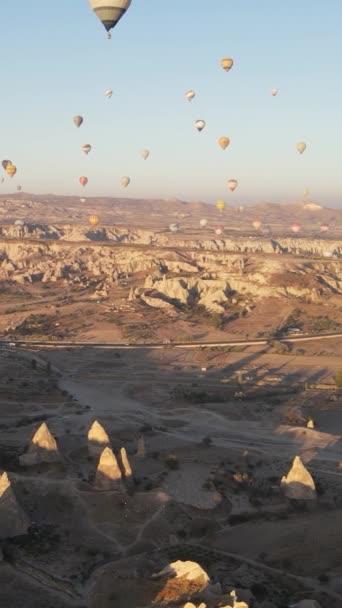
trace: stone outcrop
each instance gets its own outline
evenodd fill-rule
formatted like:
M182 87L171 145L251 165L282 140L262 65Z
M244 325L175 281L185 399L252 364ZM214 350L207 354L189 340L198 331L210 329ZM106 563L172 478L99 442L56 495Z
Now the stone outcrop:
M123 476L126 480L131 480L132 476L132 470L128 457L126 449L124 448L125 447L121 448L119 457L120 461L121 468Z
M23 535L27 533L29 526L29 521L19 505L12 488L11 483L6 472L4 472L0 477L0 540L3 539L10 538Z
M287 476L282 478L281 483L281 488L285 496L290 499L297 500L314 500L317 498L314 480L304 465L300 457L296 456L293 463L292 467Z
M310 418L307 423L307 425L306 425L308 429L314 429L315 427L315 423L313 419L311 418Z
M100 423L96 420L92 425L88 432L88 449L89 455L96 458L100 456L100 455L106 447L110 447L110 440L105 430Z
M198 563L189 561L182 561L178 560L178 561L171 563L158 573L153 575L155 579L172 577L173 578L183 578L188 581L201 581L204 587L211 581L208 575Z
M45 422L38 429L31 440L26 454L20 456L19 460L21 465L26 466L31 466L45 462L48 463L57 462L61 460L56 441L50 432Z
M122 481L122 474L117 460L112 450L108 447L106 447L101 454L96 473L95 484L96 489L101 490L123 490Z

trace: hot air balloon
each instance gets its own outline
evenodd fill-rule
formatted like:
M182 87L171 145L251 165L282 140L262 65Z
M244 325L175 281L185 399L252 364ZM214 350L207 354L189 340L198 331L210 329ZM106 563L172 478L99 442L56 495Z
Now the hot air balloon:
M324 233L328 232L329 228L330 227L326 224L321 224L320 228L320 232L323 233Z
M84 144L82 147L82 151L86 154L88 155L92 148L90 144Z
M307 147L305 142L298 142L296 146L297 150L300 154L304 154L302 153L306 150L306 146Z
M234 63L233 59L231 58L223 58L221 61L221 66L223 69L223 70L227 72L233 67Z
M2 166L4 169L5 171L8 165L12 165L12 161L8 160L3 160L2 162Z
M194 91L192 90L190 90L185 93L185 97L190 101L192 101L192 100L195 96L196 95Z
M271 92L272 96L276 96L278 93L278 89L276 88L272 88Z
M228 147L230 143L230 139L228 137L224 136L223 136L219 138L218 142L220 146L223 150L227 148Z
M17 169L14 165L10 164L8 164L6 168L6 172L8 176L12 177L11 178L16 174L17 170Z
M195 123L195 126L200 133L204 128L206 124L205 121L201 120L197 120Z
M112 97L113 91L111 89L107 89L105 92L106 99L107 98L111 99L110 98Z
M80 201L81 203L85 203L86 201L86 199L85 198L81 198Z
M83 117L78 115L73 117L73 122L78 129L82 124L84 121Z
M262 225L262 224L261 220L257 219L252 222L252 224L255 230L260 230L260 229Z
M219 236L220 235L223 233L224 229L224 227L222 226L218 226L216 227L215 228L215 234Z
M169 230L173 233L174 233L178 232L179 228L179 225L177 223L173 223L169 225Z
M296 234L300 232L301 229L301 225L300 224L295 222L295 223L292 224L291 228L293 232L294 233Z
M88 184L88 178L84 176L80 177L79 180L80 184L84 187Z
M89 215L89 220L88 220L91 225L95 226L99 224L100 220L99 216L95 215L91 215L90 217Z
M218 200L216 203L216 208L220 211L222 212L224 210L225 206L225 202L222 200Z
M125 176L121 178L121 183L122 187L126 188L130 183L130 178L126 176Z
M99 19L102 23L108 33L114 28L126 12L130 6L132 0L89 0L89 4ZM108 38L111 37L109 33Z
M21 185L17 185L17 191L21 191L22 190L22 186Z
M17 226L23 227L25 226L25 222L23 220L19 219L15 221L14 225Z
M206 226L208 222L208 220L204 218L202 219L201 219L199 223L200 223L200 225L202 228L206 227Z
M238 181L235 179L231 179L226 183L228 183L228 187L232 192L236 189L238 185Z
M150 154L149 150L145 149L144 149L142 150L141 151L141 155L145 161L149 156Z

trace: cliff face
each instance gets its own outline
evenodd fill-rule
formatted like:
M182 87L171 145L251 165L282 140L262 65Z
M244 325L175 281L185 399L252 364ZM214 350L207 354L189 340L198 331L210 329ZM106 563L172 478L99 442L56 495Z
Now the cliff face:
M194 302L214 312L223 312L225 305L236 294L258 298L304 298L309 301L315 301L324 296L340 296L342 292L342 267L339 257L342 253L341 244L329 241L312 241L304 239L289 239L277 245L277 256L274 241L239 239L235 241L182 241L170 238L164 246L155 244L142 246L140 231L131 232L126 231L131 243L75 242L60 239L46 240L17 240L3 239L0 243L0 280L20 283L51 282L62 281L65 285L99 283L106 289L111 287L121 276L135 275L142 284L131 291L130 300L140 299L148 305L172 312L174 305L192 305ZM329 258L327 254L333 250L335 257ZM148 234L141 231L144 238Z

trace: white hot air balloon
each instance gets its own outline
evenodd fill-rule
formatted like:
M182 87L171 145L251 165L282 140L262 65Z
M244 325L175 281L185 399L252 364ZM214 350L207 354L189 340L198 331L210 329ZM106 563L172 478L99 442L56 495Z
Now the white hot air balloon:
M150 151L146 149L142 149L141 151L141 155L144 160L147 160L148 156L149 158L150 152Z
M205 121L203 120L198 120L196 121L195 122L195 126L200 133L204 128L206 125Z
M277 96L278 92L278 89L276 88L272 88L271 92L272 96Z
M121 178L121 183L122 187L126 188L130 183L130 178L127 176L125 176Z
M200 220L200 226L203 228L207 226L208 222L208 220L204 218Z
M224 227L222 226L218 226L216 227L215 228L215 234L218 236L222 235L223 231L224 231Z
M85 198L81 198L80 201L81 203L85 203L86 201L86 199Z
M195 91L191 90L190 90L185 93L185 97L190 101L192 101L192 99L196 96Z
M113 93L112 89L107 89L105 92L105 97L109 99L111 98Z

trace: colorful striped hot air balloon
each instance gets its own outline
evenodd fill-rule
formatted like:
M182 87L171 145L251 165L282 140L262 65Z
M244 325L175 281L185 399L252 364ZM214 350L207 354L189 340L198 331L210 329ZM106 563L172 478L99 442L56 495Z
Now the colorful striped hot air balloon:
M131 0L89 0L89 4L99 19L102 23L107 32L114 28L129 8L131 4Z

